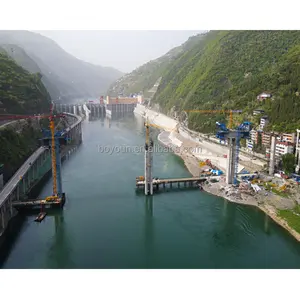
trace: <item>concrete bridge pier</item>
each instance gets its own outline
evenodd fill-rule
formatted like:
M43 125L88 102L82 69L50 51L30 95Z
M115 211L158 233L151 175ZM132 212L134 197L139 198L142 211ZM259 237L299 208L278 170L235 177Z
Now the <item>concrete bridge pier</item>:
M235 161L235 150L237 145L236 140L236 138L228 138L228 145L229 149L227 163L226 182L228 184L232 184L234 180L235 171L234 167Z

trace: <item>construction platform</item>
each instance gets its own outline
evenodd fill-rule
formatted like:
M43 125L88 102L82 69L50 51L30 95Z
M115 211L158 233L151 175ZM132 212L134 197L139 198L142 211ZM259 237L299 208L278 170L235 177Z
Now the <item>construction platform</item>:
M31 209L35 209L40 208L42 207L46 209L61 208L64 206L65 202L65 194L63 193L62 197L54 201L47 201L44 199L35 199L24 201L15 201L12 203L13 207L17 209L18 210Z
M156 190L159 190L160 185L161 186L165 189L166 187L173 188L173 184L179 188L183 186L184 187L199 187L199 183L204 183L207 179L207 177L194 177L192 178L182 178L162 179L153 179L153 185ZM145 181L136 181L136 188L139 189L144 189L145 187Z

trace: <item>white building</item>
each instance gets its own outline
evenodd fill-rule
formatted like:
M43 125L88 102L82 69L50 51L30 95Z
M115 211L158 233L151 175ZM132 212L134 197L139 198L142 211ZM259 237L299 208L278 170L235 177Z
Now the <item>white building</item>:
M260 120L260 129L263 130L263 129L268 123L269 122L267 117L262 117Z
M288 153L293 153L294 149L294 144L287 142L276 142L275 154L276 156L280 156Z
M246 147L248 151L253 151L253 149L254 143L252 139L246 139Z
M265 113L264 110L256 109L258 110L253 110L253 115L260 115Z
M264 92L262 93L257 96L257 100L262 101L268 98L270 98L273 96L271 94Z
M250 133L250 137L252 141L257 143L258 137L258 132L255 130L251 130Z

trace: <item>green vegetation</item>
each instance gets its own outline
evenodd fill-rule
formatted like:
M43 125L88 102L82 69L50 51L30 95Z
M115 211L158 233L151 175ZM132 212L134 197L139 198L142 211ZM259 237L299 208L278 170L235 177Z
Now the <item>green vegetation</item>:
M4 51L0 51L0 91L1 113L30 114L42 113L49 110L50 102L50 96L41 81L41 73L31 74L15 63Z
M24 127L20 134L11 129L2 129L0 132L0 164L4 164L4 180L7 181L13 174L23 163L32 153L32 152L38 148L39 144L39 139L41 136L41 132L32 128L29 122Z
M179 105L181 109L242 109L244 118L251 118L253 109L262 108L270 117L271 126L278 131L287 131L294 130L299 122L300 107L297 92L299 87L300 71L297 59L300 53L300 31L210 31L204 39L199 41L198 45L178 57L164 76L154 100L167 110L175 105ZM215 128L215 120L200 114L191 114L189 124L193 128L204 132ZM273 98L260 103L256 98L263 90L272 93Z
M294 172L295 168L296 161L295 160L295 156L293 154L289 153L288 153L282 156L282 163L284 172L288 175L292 174Z
M160 60L153 61L143 67L141 72L132 73L126 77L131 78L131 90L136 92L147 89L155 81L148 79L153 75L157 80L158 75L162 77L161 83L153 99L153 103L158 103L166 114L174 107L179 111L193 109L239 109L243 110L242 116L235 118L236 122L247 120L257 123L257 117L252 115L254 109L263 109L270 118L269 129L281 132L291 132L300 126L300 64L299 60L300 54L300 31L211 31L204 35L200 35L194 38L190 47L183 48L175 54L167 64L165 55L159 59L166 62L156 70L153 64ZM189 113L189 128L206 133L215 131L215 121L226 121L228 115ZM263 92L272 93L272 98L264 101L258 101L256 96Z
M109 90L108 89L108 94L112 96L116 96L120 94L128 95L132 93L142 92L146 98L152 96L152 93L148 91L153 87L153 86L163 75L171 66L176 57L186 51L190 49L197 44L197 42L203 38L203 35L197 35L189 38L187 42L182 45L178 47L174 48L167 53L161 57L155 60L150 61L135 70L129 74L127 74L112 84Z
M50 105L50 97L46 89L41 81L41 73L31 74L13 61L4 50L0 48L0 114L35 114L48 112ZM7 181L13 174L32 153L38 146L38 140L41 136L40 131L33 128L29 119L20 133L10 129L0 129L0 164L4 163L4 180ZM41 123L45 122L43 119Z
M289 197L290 193L286 190L287 191L282 191L278 190L278 186L277 186L274 184L270 182L265 182L267 183L259 184L259 185L263 186L267 191L272 192L277 195L283 197Z
M253 149L255 152L262 153L262 154L265 153L265 149L263 145L262 144L262 135L260 134L258 134L257 143L254 143Z
M292 210L279 210L278 212L278 216L279 216L285 220L286 220L289 226L299 233L300 233L300 205L298 205Z

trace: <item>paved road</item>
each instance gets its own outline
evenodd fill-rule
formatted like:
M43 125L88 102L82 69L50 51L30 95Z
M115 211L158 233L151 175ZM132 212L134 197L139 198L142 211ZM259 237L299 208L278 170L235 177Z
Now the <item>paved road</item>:
M21 179L20 177L25 175L31 165L29 164L32 163L45 151L46 151L46 148L42 147L40 147L32 154L18 170L10 180L9 180L0 193L0 208L6 199L11 193L20 181Z

